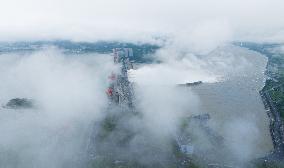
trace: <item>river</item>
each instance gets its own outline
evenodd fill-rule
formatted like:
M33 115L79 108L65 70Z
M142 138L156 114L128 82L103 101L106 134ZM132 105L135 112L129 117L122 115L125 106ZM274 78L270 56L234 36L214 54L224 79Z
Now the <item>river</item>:
M261 157L270 152L273 148L273 146L269 130L269 120L260 96L259 92L264 85L264 82L266 77L264 74L267 62L267 58L259 53L242 48L233 46L229 46L224 49L211 53L212 57L226 53L225 55L230 57L232 67L228 67L228 71L223 71L222 73L223 78L220 82L214 83L205 83L192 88L193 92L199 96L200 100L200 111L203 113L208 113L212 116L209 124L212 128L220 133L224 138L227 145L233 154L242 158L242 157L251 158L251 159Z

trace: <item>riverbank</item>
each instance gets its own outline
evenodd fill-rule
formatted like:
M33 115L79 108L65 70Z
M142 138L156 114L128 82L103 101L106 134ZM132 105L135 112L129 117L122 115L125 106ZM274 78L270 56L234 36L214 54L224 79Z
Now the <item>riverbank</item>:
M240 43L238 45L260 53L264 55L268 58L267 66L266 67L265 74L267 78L264 86L260 92L266 111L270 121L269 127L271 136L273 143L274 149L271 153L264 157L264 162L262 163L262 167L268 167L275 164L275 167L279 167L283 166L284 150L284 125L283 121L284 117L284 90L283 86L284 82L284 53L281 48L284 45L280 44L267 44L245 43Z

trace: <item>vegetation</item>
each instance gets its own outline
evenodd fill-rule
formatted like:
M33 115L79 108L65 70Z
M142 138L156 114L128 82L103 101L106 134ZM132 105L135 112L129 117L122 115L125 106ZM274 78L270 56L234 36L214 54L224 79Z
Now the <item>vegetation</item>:
M66 54L79 54L94 53L107 54L112 53L112 49L115 48L132 48L134 57L131 59L138 63L145 62L149 62L153 61L151 57L149 57L149 55L154 53L161 47L157 45L138 43L139 44L121 42L113 41L101 41L90 43L92 42L74 42L65 40L60 40L56 41L44 41L26 42L22 42L8 43L0 42L0 53L19 52L30 52L37 51L41 49L46 48L46 46L54 46L60 49Z
M5 108L16 109L20 109L31 108L35 105L33 105L33 101L29 99L23 98L14 98L16 99L12 99L3 107Z
M268 92L270 95L272 99L275 106L280 114L280 116L284 121L284 54L276 49L281 47L281 44L267 44L245 43L237 43L237 45L240 45L247 48L261 53L268 57L267 74L269 78L266 82L264 88L261 90L264 92Z
M275 161L266 162L268 161L261 161L263 162L259 162L255 164L255 168L282 168L284 167L284 163L283 162Z

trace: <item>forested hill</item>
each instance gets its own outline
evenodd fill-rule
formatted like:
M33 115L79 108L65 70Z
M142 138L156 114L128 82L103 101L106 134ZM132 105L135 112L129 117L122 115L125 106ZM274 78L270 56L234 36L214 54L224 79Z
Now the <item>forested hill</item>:
M46 47L50 46L54 46L58 48L63 50L65 54L75 54L98 53L103 54L112 53L112 48L132 48L134 57L132 59L136 62L148 62L152 61L151 57L149 57L149 55L155 53L161 46L151 44L143 43L138 44L121 42L112 41L108 41L90 42L83 42L61 41L35 41L33 42L1 42L0 45L0 54L2 53L17 52L31 52L46 48Z

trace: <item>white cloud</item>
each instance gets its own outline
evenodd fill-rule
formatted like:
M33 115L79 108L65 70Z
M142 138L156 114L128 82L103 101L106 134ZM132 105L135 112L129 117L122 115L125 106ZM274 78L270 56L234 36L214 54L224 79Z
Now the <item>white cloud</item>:
M90 126L93 126L93 122L97 120L104 115L103 110L109 104L105 93L105 89L108 85L107 78L111 71L113 66L111 57L96 55L67 56L56 49L48 49L27 55L17 54L4 54L0 55L0 77L1 81L0 86L0 104L3 105L13 98L26 98L33 99L36 104L36 109L17 110L0 108L0 133L2 136L0 140L0 167L15 167L15 165L20 165L24 168L33 167L65 167L62 165L71 165L75 167L80 167L81 160L86 151L86 147L89 137Z
M134 0L106 0L102 1L96 0L29 0L12 0L1 2L0 11L0 34L1 40L36 39L46 39L65 38L77 40L92 40L104 39L149 40L149 36L153 35L168 34L174 34L188 30L193 30L196 26L202 33L198 30L193 31L195 38L208 38L207 33L203 34L209 27L211 32L217 31L214 36L210 35L209 39L221 38L231 30L225 30L219 34L225 27L231 27L233 31L234 39L240 39L245 38L251 35L251 39L262 38L267 35L272 36L283 30L284 24L283 11L284 2L280 0L202 0L198 1L192 0L158 0L154 1L146 0L142 1ZM229 25L222 23L218 25L213 21L216 20L227 20ZM278 41L284 39L277 39Z

